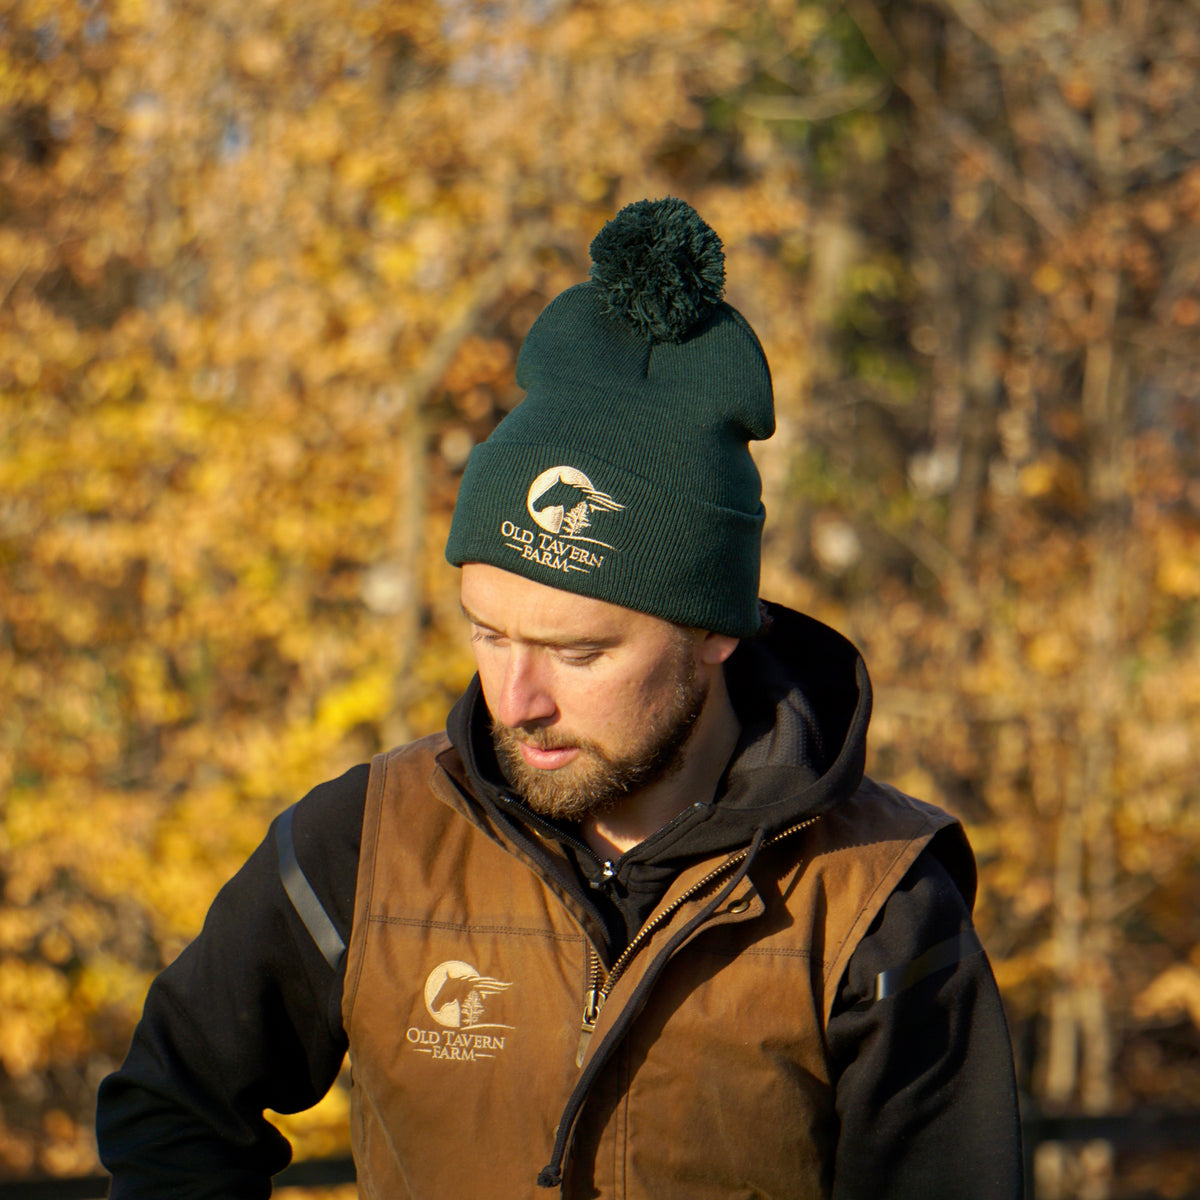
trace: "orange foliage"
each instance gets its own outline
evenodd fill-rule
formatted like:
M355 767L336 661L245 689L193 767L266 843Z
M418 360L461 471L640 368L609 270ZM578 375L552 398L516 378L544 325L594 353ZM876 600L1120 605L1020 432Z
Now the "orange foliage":
M1099 974L1129 1062L1142 1062L1158 1027L1195 1021L1196 754L1200 739L1200 453L1194 339L1200 283L1190 252L1200 217L1200 172L1151 155L1194 116L1196 36L1163 0L1118 65L1098 70L1085 23L1060 87L1049 87L1060 35L1020 4L993 26L978 5L906 6L890 33L870 6L609 0L347 4L345 0L167 5L160 0L12 0L0 29L0 1090L0 1171L74 1173L94 1165L89 1113L94 1086L122 1055L149 979L194 933L213 894L261 837L271 816L314 784L392 742L437 726L471 669L442 547L458 474L470 448L519 397L512 374L521 338L547 298L585 274L587 240L620 203L646 195L685 194L726 239L731 296L763 337L776 381L781 432L760 454L770 517L763 592L831 620L861 642L878 684L873 770L966 816L983 866L979 918L1020 1036L1037 1043L1047 995ZM1087 851L1102 863L1105 827L1115 839L1112 885L1077 885L1119 971L1061 958L1062 845L1081 780L1104 800ZM344 1147L344 1098L338 1092L310 1116L286 1119L301 1155ZM1153 1098L1189 1075L1142 1071L1117 1101ZM1004 82L1010 127L989 104L983 78ZM930 46L942 46L938 90L918 71ZM971 38L941 36L953 20L973 21Z

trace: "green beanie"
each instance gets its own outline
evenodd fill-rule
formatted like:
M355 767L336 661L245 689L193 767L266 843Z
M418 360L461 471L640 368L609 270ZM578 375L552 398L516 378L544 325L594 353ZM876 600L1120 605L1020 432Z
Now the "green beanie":
M518 357L517 383L527 391L524 399L471 454L460 488L445 555L451 563L485 562L539 582L699 628L743 638L759 628L757 597L763 512L760 479L747 445L774 432L773 398L768 363L754 332L740 313L723 301L724 257L719 238L684 201L671 198L628 205L593 240L591 280L566 290L542 310Z

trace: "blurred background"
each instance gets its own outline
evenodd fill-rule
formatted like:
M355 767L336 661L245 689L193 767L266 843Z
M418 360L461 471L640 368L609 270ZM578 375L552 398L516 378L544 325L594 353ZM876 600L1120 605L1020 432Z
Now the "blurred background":
M95 1085L121 1061L149 981L197 931L210 900L280 812L314 785L396 742L437 728L472 671L443 538L467 453L521 397L512 377L520 340L547 299L586 275L589 238L626 201L672 194L691 201L726 241L729 296L759 332L774 371L780 432L757 451L769 514L762 593L828 621L859 643L877 686L869 771L962 816L982 867L977 919L1004 993L1029 1112L1119 1115L1200 1109L1200 4L1186 0L0 0L0 1178L93 1173ZM1095 1142L1038 1148L1037 1195L1047 1197L1200 1196L1200 1155ZM346 1094L339 1087L315 1112L283 1122L303 1158L345 1150Z

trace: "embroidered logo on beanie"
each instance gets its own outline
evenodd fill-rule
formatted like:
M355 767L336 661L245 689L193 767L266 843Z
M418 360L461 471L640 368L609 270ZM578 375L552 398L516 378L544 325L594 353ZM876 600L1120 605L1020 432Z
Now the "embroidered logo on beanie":
M607 555L587 548L599 547L606 551L616 551L613 544L584 532L595 531L593 516L620 513L625 507L610 495L597 489L585 473L568 465L560 465L541 472L530 485L526 495L526 510L540 531L531 530L508 520L501 522L500 531L505 545L525 562L533 562L556 571L588 573L602 566ZM538 505L549 497L549 503Z

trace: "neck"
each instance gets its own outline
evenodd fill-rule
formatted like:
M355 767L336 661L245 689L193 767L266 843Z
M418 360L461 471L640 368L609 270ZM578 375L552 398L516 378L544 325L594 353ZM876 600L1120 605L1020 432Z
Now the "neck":
M678 768L649 786L629 795L611 810L580 822L583 838L595 853L605 859L618 857L651 836L697 800L708 801L714 794L740 734L740 725L726 689L723 672L717 670L700 715L684 747L682 761Z

